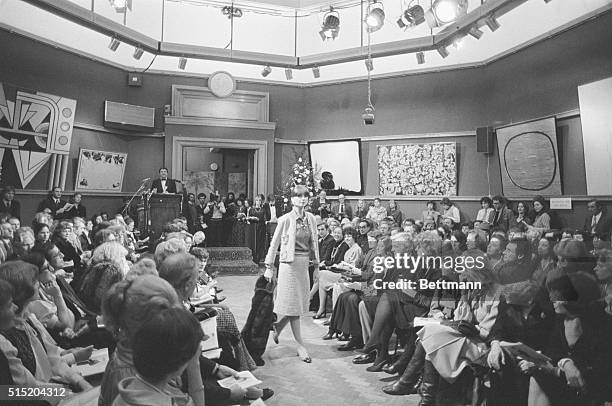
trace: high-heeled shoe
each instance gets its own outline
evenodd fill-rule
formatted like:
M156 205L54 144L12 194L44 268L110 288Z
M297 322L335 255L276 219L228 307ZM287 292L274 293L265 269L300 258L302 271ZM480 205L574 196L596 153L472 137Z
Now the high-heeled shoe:
M383 365L384 367L387 363L389 359L385 358L380 360L375 360L373 365L369 366L366 370L366 371L371 372L378 372L382 371Z
M277 344L279 344L279 334L277 330L277 323L273 323L272 326L273 331L272 336L273 341Z
M352 363L357 364L365 364L374 362L376 358L376 351L360 355L356 357L352 360Z
M337 338L337 340L343 342L351 340L349 339L351 338L347 335L343 334L341 336Z
M311 363L312 361L311 357L310 357L307 352L305 356L300 355L299 350L298 351L297 355L303 362L307 363Z
M312 318L316 320L318 319L325 318L326 316L326 314L324 313L318 313L312 316Z
M328 333L321 338L324 340L330 340L334 338L334 337L337 333L328 332Z

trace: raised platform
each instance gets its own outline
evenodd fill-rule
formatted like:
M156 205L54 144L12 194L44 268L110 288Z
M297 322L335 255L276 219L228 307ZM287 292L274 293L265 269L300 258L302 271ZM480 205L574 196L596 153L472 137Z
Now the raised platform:
M247 247L206 247L210 255L209 261L210 271L213 272L218 272L219 275L251 275L259 273L259 266L253 262L251 250Z

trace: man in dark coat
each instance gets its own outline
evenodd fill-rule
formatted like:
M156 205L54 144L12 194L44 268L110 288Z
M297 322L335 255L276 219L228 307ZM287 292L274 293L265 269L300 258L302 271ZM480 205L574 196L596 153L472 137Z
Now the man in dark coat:
M589 214L585 219L583 229L588 235L592 236L596 235L604 237L605 240L609 240L610 234L612 230L612 218L606 215L602 207L600 202L595 199L588 202L587 207Z
M150 189L156 193L164 193L177 194L177 188L176 181L168 178L168 168L160 168L159 173L159 178L154 180Z
M15 187L8 185L3 188L1 195L0 204L0 213L7 213L16 218L20 219L20 202L14 199L15 195Z
M49 196L42 201L41 202L38 207L38 212L48 211L55 219L61 219L69 207L66 207L67 203L65 200L61 199L62 195L62 188L58 186L54 186Z

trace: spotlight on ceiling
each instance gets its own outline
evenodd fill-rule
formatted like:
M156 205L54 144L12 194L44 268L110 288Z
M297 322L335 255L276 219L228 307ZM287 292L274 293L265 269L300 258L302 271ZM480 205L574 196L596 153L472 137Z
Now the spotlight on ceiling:
M319 33L323 41L330 39L334 39L338 36L340 23L339 13L332 8L334 7L330 7L330 9L324 16L323 24Z
M545 0L543 1L547 4L553 0Z
M108 46L108 47L111 51L115 52L120 45L121 43L117 38L113 37L110 42Z
M413 27L419 25L425 21L424 13L424 9L419 5L415 5L405 10L402 14L397 21L398 26L403 29Z
M416 55L417 63L420 65L425 63L425 54L422 52L417 52Z
M484 33L484 32L477 27L475 26L474 26L469 30L468 34L477 40L481 38Z
M134 48L133 58L139 61L144 53L144 49L138 46Z
M268 65L266 66L265 66L261 73L262 77L266 77L272 72L272 68Z
M367 12L365 20L367 27L368 32L372 33L381 29L384 24L385 14L383 4L375 0L368 5Z
M292 70L291 68L286 68L285 71L285 75L287 80L291 80L293 79L293 75Z
M124 13L128 10L132 11L132 0L109 0L111 6L115 9L117 13Z
M468 0L435 0L430 9L425 14L425 19L430 27L433 28L439 27L445 25L454 21L467 13L468 5Z
M439 53L442 58L445 58L449 56L449 52L446 47L447 46L441 46L437 48L437 52Z
M222 14L228 17L228 19L235 18L239 18L243 16L243 13L241 9L236 7L230 6L226 6L222 8Z
M492 32L493 32L500 28L500 24L499 23L495 18L495 17L491 15L485 19L486 26L487 25L491 31Z
M365 60L365 65L367 70L370 72L374 70L373 60L370 58L369 58Z
M179 69L184 70L185 70L188 59L180 56L178 65Z
M318 66L314 66L312 69L313 74L314 78L320 78L320 68Z

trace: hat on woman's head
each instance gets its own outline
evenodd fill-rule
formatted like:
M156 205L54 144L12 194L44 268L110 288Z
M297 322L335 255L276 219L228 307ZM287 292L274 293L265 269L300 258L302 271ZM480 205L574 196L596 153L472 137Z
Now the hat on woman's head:
M582 241L572 240L563 240L556 244L554 248L554 252L558 257L562 257L570 261L573 260L577 260L586 257L586 249L584 244Z

